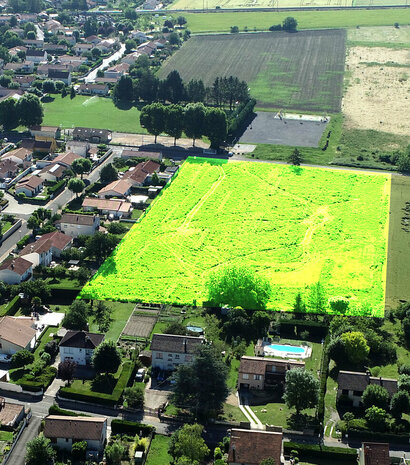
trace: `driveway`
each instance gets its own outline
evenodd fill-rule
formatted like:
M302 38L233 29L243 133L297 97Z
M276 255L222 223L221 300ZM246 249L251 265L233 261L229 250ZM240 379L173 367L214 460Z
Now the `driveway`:
M170 391L163 389L159 389L156 385L152 388L152 377L150 380L145 390L145 402L144 404L147 409L151 409L156 410L166 402L170 393Z
M25 465L26 444L36 436L38 435L39 430L41 422L41 418L33 415L29 423L23 432L11 454L8 463L11 465Z
M21 218L28 219L31 215L39 206L30 204L23 203L19 203L13 196L6 192L4 194L4 198L8 200L9 204L6 209L3 210L3 213L9 214L13 214Z

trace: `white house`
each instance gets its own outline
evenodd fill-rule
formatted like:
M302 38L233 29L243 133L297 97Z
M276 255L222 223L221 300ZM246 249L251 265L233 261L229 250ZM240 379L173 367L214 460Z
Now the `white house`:
M61 180L64 176L65 173L67 169L67 167L62 165L63 164L55 163L51 163L53 164L49 164L42 169L39 174L42 178L48 181L53 181L55 182Z
M34 267L41 265L44 266L49 266L52 260L52 241L48 239L43 240L38 240L31 244L26 245L22 250L19 255L22 258L32 263Z
M90 144L87 142L80 141L76 141L72 140L74 141L67 141L66 146L66 150L80 156L81 157L86 157L88 152L90 149Z
M48 56L46 51L45 50L33 49L27 49L26 54L26 61L32 62L35 63L47 62L47 60Z
M66 335L62 339L59 346L61 361L70 360L74 361L77 365L86 366L91 364L91 360L95 349L104 339L104 334L91 333L83 331L67 331Z
M20 257L14 258L16 259L11 258L4 261L0 266L0 280L8 284L18 284L32 277L32 268L33 264L29 261Z
M26 168L31 165L32 157L32 153L31 151L24 148L19 148L8 152L4 154L1 158L3 160L9 159L13 161L18 165L24 167L22 168Z
M154 334L152 340L150 348L152 353L152 367L162 370L170 371L174 370L177 366L182 364L186 365L192 362L196 348L203 343L205 339L202 337L189 336L165 334Z
M126 181L122 180L116 180L104 187L98 192L98 196L102 199L109 197L120 197L125 198L129 195L131 188L131 184Z
M66 234L72 237L77 237L80 235L93 235L98 228L100 224L100 218L96 215L66 214L68 213L62 215L61 219L58 224L60 226L60 230Z
M59 449L71 451L73 443L83 441L87 441L87 451L97 455L103 451L105 445L107 433L107 419L102 417L66 416L50 415L45 418L44 431L44 436L50 439L52 444Z
M31 176L22 179L17 183L15 191L16 195L20 193L24 193L28 197L34 197L41 192L44 183L43 179L36 175Z
M64 234L58 231L54 231L43 235L37 241L37 243L48 241L51 245L52 258L59 258L62 252L66 250L72 246L73 240L71 236Z
M5 316L0 319L0 353L4 354L11 355L23 349L32 350L35 345L37 332L35 328L35 321L30 318L17 318L9 316Z
M120 199L112 199L90 198L84 198L82 205L84 211L92 211L97 210L100 214L105 215L112 215L116 218L129 217L133 209L131 203L127 201Z
M73 48L73 50L77 56L81 55L86 52L90 52L93 48L94 46L93 44L85 43L77 43Z

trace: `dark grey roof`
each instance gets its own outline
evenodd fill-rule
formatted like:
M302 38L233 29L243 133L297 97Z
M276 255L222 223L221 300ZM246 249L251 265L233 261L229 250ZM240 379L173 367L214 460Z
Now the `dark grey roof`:
M392 395L397 392L397 380L385 378L371 376L367 373L359 372L344 371L340 371L338 377L338 388L342 390L344 389L358 391L363 392L369 384L374 384L379 385L387 389L390 395Z
M32 48L34 49L27 49L26 54L26 56L35 56L40 57L44 56L44 50L40 50L36 49Z
M204 338L202 337L187 336L166 334L154 334L152 340L150 348L151 350L167 352L192 354L198 346L204 342Z
M60 343L60 346L67 347L94 349L104 340L104 334L90 333L83 331L67 331L66 335L63 338Z
M48 77L53 78L67 79L69 77L70 73L69 71L62 71L54 69L49 69L48 72Z

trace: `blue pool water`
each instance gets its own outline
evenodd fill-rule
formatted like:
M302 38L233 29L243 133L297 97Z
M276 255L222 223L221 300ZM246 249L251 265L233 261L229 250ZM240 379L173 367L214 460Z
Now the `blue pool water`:
M269 346L266 346L274 350L289 353L300 354L305 353L306 348L287 345L270 344Z
M201 333L203 332L203 328L196 326L187 326L186 329L192 332Z

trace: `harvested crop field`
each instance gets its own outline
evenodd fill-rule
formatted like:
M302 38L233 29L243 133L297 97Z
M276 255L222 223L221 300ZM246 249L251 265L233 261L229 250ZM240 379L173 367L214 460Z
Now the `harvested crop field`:
M370 129L398 135L408 135L410 131L410 121L408 114L410 91L410 54L408 50L376 47L352 47L349 52L346 68L350 73L347 91L343 99L342 109L345 116L345 124L348 129Z
M340 110L342 91L345 55L345 42L346 32L342 30L317 30L294 33L277 32L233 35L213 35L193 37L182 46L180 50L169 58L160 69L159 77L164 78L174 69L178 70L183 80L201 79L210 86L216 77L233 75L247 82L252 96L257 99L259 107L304 111L336 112Z
M111 256L82 291L82 298L140 301L157 303L198 304L207 299L205 283L210 273L216 268L227 264L247 266L268 279L273 287L273 296L267 308L274 310L290 310L297 292L307 293L309 286L320 281L328 297L343 296L350 299L349 313L383 316L385 297L385 274L390 188L390 175L320 168L296 167L266 163L195 159L189 158L183 165L174 181L155 201L143 219L132 228Z

